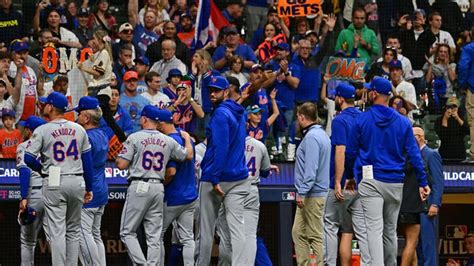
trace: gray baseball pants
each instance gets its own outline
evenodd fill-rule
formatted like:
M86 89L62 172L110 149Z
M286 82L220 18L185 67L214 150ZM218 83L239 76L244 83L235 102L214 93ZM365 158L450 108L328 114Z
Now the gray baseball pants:
M200 193L200 235L197 247L199 251L199 255L196 265L208 266L210 262L212 246L214 238L214 233L219 210L222 202L224 206L226 219L228 224L231 238L232 252L232 265L236 265L245 260L246 256L244 248L245 244L244 202L249 192L250 186L250 182L246 179L234 182L221 182L220 185L225 194L223 198L214 191L211 182L201 182Z
M34 259L35 249L37 241L37 237L40 230L43 226L44 206L42 190L40 189L31 189L28 198L28 206L35 209L37 213L37 216L35 220L32 224L21 226L21 233L20 237L21 245L21 266L34 265Z
M163 239L166 232L169 226L173 223L173 229L176 234L176 237L183 246L183 262L185 266L193 266L194 264L195 240L194 242L193 224L196 201L183 205L172 206L164 205L163 220L163 229L161 234L160 259L160 265L164 265L165 251Z
M45 222L49 236L49 243L51 248L52 262L53 265L77 265L78 261L79 245L81 221L81 213L85 191L83 177L74 175L61 175L60 186L56 187L49 187L47 178L44 179L43 189L45 213Z
M244 210L245 232L246 242L244 248L244 254L246 254L246 260L238 264L240 265L254 265L255 261L257 245L256 239L259 217L260 202L259 199L259 193L257 185L251 185L248 195L244 202ZM219 265L231 265L231 260L232 248L230 238L230 233L225 216L225 212L223 208L220 208L217 226L217 232L220 238L219 249Z
M365 220L366 228L371 230L367 234L367 238L371 261L371 265L397 266L397 223L403 192L403 183L386 183L373 179L363 179L359 185L359 192Z
M160 254L160 239L163 221L163 206L164 188L162 183L158 180L149 180L149 191L145 193L136 193L138 181L132 181L127 191L127 196L124 207L122 212L120 236L123 243L127 246L129 257L134 264L143 265L158 265ZM138 240L136 230L143 222L148 250L146 259Z
M344 201L340 201L335 197L334 190L330 188L325 205L324 222L325 246L325 265L336 265L338 254L338 232L351 234L353 230L352 229L351 215L348 209L355 195L343 190L344 197Z
M105 204L104 206L93 208L83 208L81 218L81 229L80 250L79 257L82 265L86 266L87 265L106 266L106 259L105 248L101 236L101 221L105 208Z

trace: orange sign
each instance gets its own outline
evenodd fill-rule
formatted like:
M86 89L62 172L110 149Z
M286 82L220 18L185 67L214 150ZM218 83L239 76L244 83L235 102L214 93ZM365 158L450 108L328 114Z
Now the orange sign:
M322 12L322 0L279 0L277 8L279 17L295 17L312 15L321 14Z

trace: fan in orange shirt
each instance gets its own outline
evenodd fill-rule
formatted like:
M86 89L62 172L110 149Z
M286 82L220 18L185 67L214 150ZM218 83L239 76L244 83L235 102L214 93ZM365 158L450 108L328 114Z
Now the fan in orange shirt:
M22 136L19 130L13 128L15 120L15 111L7 109L2 109L2 120L4 128L0 129L0 158L16 158L16 151L17 147L22 141Z

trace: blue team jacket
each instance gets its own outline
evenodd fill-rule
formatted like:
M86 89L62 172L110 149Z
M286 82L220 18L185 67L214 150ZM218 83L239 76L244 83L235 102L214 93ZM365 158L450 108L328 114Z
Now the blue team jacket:
M176 168L176 173L170 183L164 187L165 193L164 199L167 203L168 206L173 206L189 204L198 198L198 193L196 188L195 167L194 169L195 161L194 157L192 160L188 160L181 162L169 161L166 167L169 168ZM178 142L183 147L185 143L179 131L175 133L169 134L169 136Z
M474 43L469 44L465 45L462 49L461 57L458 64L458 81L461 87L469 89L474 94Z
M92 188L93 194L93 200L87 204L84 204L83 208L95 208L104 205L108 202L108 185L105 176L105 167L109 145L108 147L108 141L103 141L108 139L106 135L102 129L98 128L94 128L92 129L88 129L87 132L88 137L91 144L91 150L93 169L93 184Z
M391 183L403 183L404 177L405 155L407 154L414 168L420 186L427 186L427 180L423 162L419 148L414 137L412 127L408 119L397 113L394 109L379 105L374 105L373 107L358 116L349 139L346 154L346 165L347 169L354 169L354 174L360 182L362 175L362 167L366 165L372 165L374 179L382 182ZM357 162L355 166L353 165L357 157Z
M209 123L206 130L207 144L207 149L201 164L202 172L201 181L210 182L214 185L220 182L229 182L242 180L248 178L248 170L245 163L245 156L246 120L245 109L239 104L232 100L225 100L213 112Z

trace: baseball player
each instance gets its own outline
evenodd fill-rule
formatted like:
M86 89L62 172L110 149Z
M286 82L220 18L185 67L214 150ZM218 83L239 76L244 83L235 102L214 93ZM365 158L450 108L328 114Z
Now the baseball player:
M163 229L161 233L161 265L164 265L165 249L163 243L164 234L172 222L177 234L180 243L183 247L182 252L184 265L194 265L194 254L195 248L193 228L194 210L198 195L196 186L196 182L194 166L195 161L194 159L178 163L170 160L166 166L165 195L165 200L163 216ZM176 129L173 123L173 114L166 109L160 110L160 116L158 128L160 132L167 135L172 138L182 146L184 141L179 132L182 131Z
M371 265L397 265L397 239L396 226L402 198L404 175L404 168L407 154L415 170L419 185L420 196L424 201L430 192L422 159L409 120L399 115L392 109L387 106L392 89L390 81L380 77L375 77L370 84L369 97L374 104L370 109L357 117L350 134L347 146L345 164L348 170L353 169L354 174L360 181L358 188L367 230L367 239L371 260ZM347 179L352 178L348 174Z
M358 109L354 108L355 87L347 83L341 83L336 88L335 104L343 111L332 120L331 130L331 143L332 147L331 154L330 177L330 190L327 197L324 218L325 248L325 265L336 265L338 254L340 254L341 265L349 265L351 257L351 242L353 235L352 224L357 229L365 224L365 221L352 223L351 214L348 209L352 209L350 205L354 202L355 192L340 189L345 187L344 161L348 135L351 131L356 117L361 113ZM362 263L365 265L369 263L366 259L368 253L365 245L361 245ZM362 236L362 239L360 234L358 238L360 244L364 243L365 235L365 225ZM338 243L338 233L341 232L340 245Z
M147 104L142 111L140 121L142 130L129 136L116 161L117 167L122 170L129 168L129 185L125 204L122 212L120 233L121 239L127 247L130 258L134 264L143 265L158 265L160 260L160 239L163 221L163 205L164 191L163 184L167 162L171 159L182 161L186 159L191 160L193 156L193 149L189 134L181 131L181 135L184 139L185 149L172 138L163 134L156 130L160 116L160 108ZM136 233L138 227L143 221L148 246L146 259L139 244Z
M249 173L249 180L251 184L248 196L247 197L244 202L245 239L246 237L244 252L246 255L246 260L242 262L242 265L254 265L257 249L257 241L256 236L259 217L259 209L260 207L258 185L261 177L266 178L270 174L271 166L269 155L265 145L257 139L247 136L245 143L245 156ZM219 265L230 265L231 253L230 234L225 217L225 216L220 214L217 229L220 237L219 252ZM223 209L222 214L224 214Z
M231 233L232 253L232 264L237 264L245 260L246 256L244 252L245 240L244 209L243 204L250 190L250 183L247 179L248 175L248 170L245 164L245 156L244 152L246 132L246 117L244 108L230 97L229 83L223 76L213 76L209 83L210 99L215 108L210 120L206 134L207 140L207 149L202 164L202 172L200 188L200 234L198 243L199 255L197 265L209 265L216 222L222 202L225 208L226 218Z
M93 197L92 187L93 181L92 169L91 148L86 132L80 125L64 119L64 114L67 109L68 101L64 95L55 91L46 98L41 96L40 101L45 103L44 112L52 121L36 128L26 148L25 163L33 170L41 173L44 178L43 183L43 192L45 212L45 222L49 236L53 265L77 265L78 258L82 205L91 201ZM39 155L42 161L36 161Z
M104 131L99 128L100 121L102 117L102 112L97 99L89 96L85 96L80 99L78 105L74 110L78 113L78 123L85 128L91 145L91 150L93 162L93 173L94 179L93 184L93 188L94 199L82 207L81 226L80 250L79 257L82 265L106 265L105 248L101 236L101 231L100 229L102 216L108 201L108 186L105 177L105 167L109 145L107 141L103 141L108 139Z
M38 233L42 226L42 220L44 212L44 208L43 197L41 189L43 180L39 173L35 171L33 171L25 164L24 157L28 141L36 128L46 123L46 121L36 116L31 116L25 121L21 121L19 125L25 128L25 141L18 145L16 150L17 162L16 166L19 172L21 197L20 206L20 213L28 211L28 207L33 208L36 213L36 218L33 223L21 226L21 233L20 237L21 243L21 265L34 265L34 254Z

